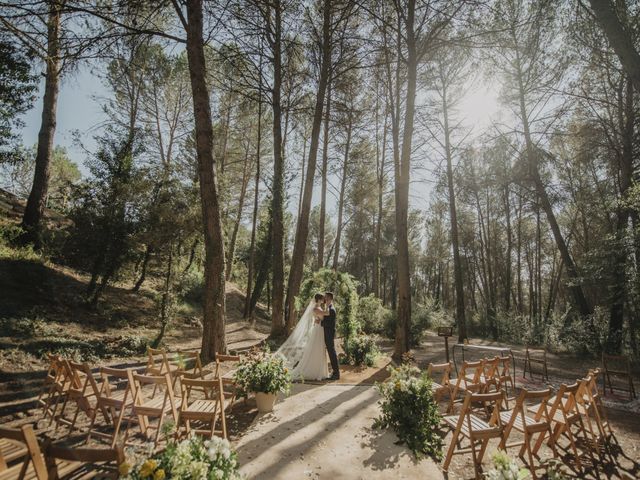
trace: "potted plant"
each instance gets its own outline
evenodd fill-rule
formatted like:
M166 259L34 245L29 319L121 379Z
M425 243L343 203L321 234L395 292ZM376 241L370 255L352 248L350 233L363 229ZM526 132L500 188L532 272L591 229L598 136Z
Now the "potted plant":
M271 353L255 350L241 360L235 372L234 377L240 395L246 397L251 391L255 393L258 410L263 413L272 411L278 393L288 393L291 385L291 377L282 357Z

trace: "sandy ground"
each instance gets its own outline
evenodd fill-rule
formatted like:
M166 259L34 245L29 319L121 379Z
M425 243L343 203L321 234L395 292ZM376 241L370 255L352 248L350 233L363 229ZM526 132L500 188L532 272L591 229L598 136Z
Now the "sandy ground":
M374 419L378 414L377 402L379 397L375 389L368 386L329 384L319 386L295 384L289 397L279 399L273 413L259 415L243 437L236 443L242 473L253 479L386 479L390 478L421 479L439 479L443 477L439 467L430 459L416 460L404 446L396 445L397 438L391 431L378 431L371 428Z

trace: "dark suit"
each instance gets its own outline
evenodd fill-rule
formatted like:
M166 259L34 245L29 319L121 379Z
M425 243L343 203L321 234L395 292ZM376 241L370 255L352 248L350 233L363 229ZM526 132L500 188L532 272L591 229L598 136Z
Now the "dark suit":
M337 354L335 348L334 342L336 330L336 311L332 304L329 307L329 314L321 321L324 331L324 336L325 344L332 368L333 372L333 375L339 376L339 368Z

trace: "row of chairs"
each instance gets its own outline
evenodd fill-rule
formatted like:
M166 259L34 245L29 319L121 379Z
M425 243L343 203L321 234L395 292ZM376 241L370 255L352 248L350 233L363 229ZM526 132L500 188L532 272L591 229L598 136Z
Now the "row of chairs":
M447 472L453 455L471 453L476 475L479 479L483 460L490 439L499 440L499 448L506 449L519 446L519 456L531 471L533 478L537 478L536 470L544 466L534 460L544 442L551 449L554 457L558 457L562 437L568 440L568 445L564 450L573 454L577 469L583 469L578 447L578 443L586 445L586 452L594 461L596 456L611 455L610 446L615 437L606 416L598 386L598 379L601 374L601 369L590 370L587 376L570 385L562 384L554 395L550 388L535 391L524 389L515 397L507 398L508 387L515 391L507 357L499 357L475 362L464 362L457 379L450 379L451 364L429 365L428 374L438 382L433 385L435 399L442 400L448 395L447 414L443 419L444 424L452 430L453 434L442 468ZM453 408L461 393L461 409L458 414L453 414ZM523 437L516 441L511 438L515 431ZM467 446L462 445L463 441L468 442Z
M177 434L190 433L192 421L207 422L209 429L196 429L197 433L227 437L225 411L235 403L236 395L232 378L221 374L221 363L239 361L239 356L218 355L214 371L204 371L197 352L179 352L179 363L174 363L171 356L161 350L149 349L147 365L142 373L132 369L119 369L100 366L97 379L88 364L76 362L57 356L50 356L50 366L39 401L42 406L44 417L55 423L55 429L66 424L70 433L75 430L79 414L84 413L90 420L87 442L94 436L107 438L113 448L116 444L122 427L126 420L124 435L126 444L132 424L137 424L144 435L148 436L155 429L154 446L158 444L164 423L171 418L177 427ZM71 418L67 417L67 409L76 406ZM192 360L193 366L186 368L185 358ZM112 427L108 434L102 431L105 424ZM158 419L157 425L151 425L150 419ZM180 386L176 394L176 383L179 379Z

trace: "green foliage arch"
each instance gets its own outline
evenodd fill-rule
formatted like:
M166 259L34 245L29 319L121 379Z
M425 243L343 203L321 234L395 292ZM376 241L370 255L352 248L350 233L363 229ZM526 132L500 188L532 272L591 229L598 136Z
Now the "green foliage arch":
M299 296L296 299L296 309L299 311L305 308L310 299L317 293L322 293L330 291L334 293L334 304L338 313L337 330L338 334L347 339L354 336L359 333L361 329L357 319L358 300L357 287L357 282L352 276L346 273L324 268L313 273L304 281L301 287Z

